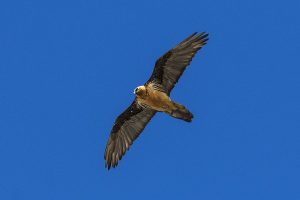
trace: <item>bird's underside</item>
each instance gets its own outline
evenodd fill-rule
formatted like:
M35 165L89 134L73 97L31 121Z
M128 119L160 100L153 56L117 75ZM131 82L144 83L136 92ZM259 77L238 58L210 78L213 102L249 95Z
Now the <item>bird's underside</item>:
M109 169L117 166L119 161L128 149L133 142L140 134L151 119L157 112L163 112L173 117L189 122L191 122L193 117L192 113L186 109L183 105L173 102L169 96L171 91L188 65L189 65L192 59L199 49L203 47L208 39L208 34L203 32L199 34L195 33L184 40L157 60L152 74L149 80L142 86L137 87L134 91L136 97L132 103L116 120L111 131L107 144L104 157L105 159L105 166Z
M139 106L146 108L152 109L159 112L164 112L168 114L173 117L181 119L188 122L191 122L193 117L192 113L186 109L183 105L173 102L163 88L163 86L158 84L154 82L151 82L147 84L146 85L137 87L134 92L136 96L136 101Z
M136 100L139 105L142 106L151 108L157 111L165 112L169 112L174 107L170 98L164 91L161 86L157 87L158 84L152 83L150 83L143 86L140 86L135 89L134 93L136 96Z

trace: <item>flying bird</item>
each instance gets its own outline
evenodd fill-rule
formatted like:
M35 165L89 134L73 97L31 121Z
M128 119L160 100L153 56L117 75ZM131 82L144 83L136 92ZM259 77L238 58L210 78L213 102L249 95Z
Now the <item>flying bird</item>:
M188 122L192 122L193 114L184 106L171 100L170 93L186 68L190 63L195 54L205 45L208 39L208 34L204 32L199 34L196 32L188 37L176 46L163 55L156 61L154 69L150 78L145 84L134 89L135 99L127 109L117 117L110 134L107 144L104 157L105 161L105 167L109 169L112 167L116 167L124 154L130 147L135 139L139 136L153 116L158 112L163 112L171 116Z

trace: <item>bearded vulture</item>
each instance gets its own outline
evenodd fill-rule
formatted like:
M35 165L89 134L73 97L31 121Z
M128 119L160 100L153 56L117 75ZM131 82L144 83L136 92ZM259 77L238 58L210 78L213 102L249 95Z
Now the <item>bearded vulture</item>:
M157 112L163 112L171 116L188 122L192 122L193 114L184 106L171 100L169 96L173 88L186 68L190 63L195 54L205 45L208 39L208 34L204 32L200 33L201 34L194 33L170 50L157 60L152 74L149 80L145 84L134 89L135 99L127 109L117 117L114 124L109 137L104 155L105 161L105 167L109 169L117 166L119 161L132 144L135 139L139 136L147 124Z

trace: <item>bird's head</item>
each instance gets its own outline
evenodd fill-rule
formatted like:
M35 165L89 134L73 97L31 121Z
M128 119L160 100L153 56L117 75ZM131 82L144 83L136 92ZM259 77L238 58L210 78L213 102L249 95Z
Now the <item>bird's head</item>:
M142 95L146 94L146 90L145 86L139 86L134 89L134 94L137 96L144 96Z

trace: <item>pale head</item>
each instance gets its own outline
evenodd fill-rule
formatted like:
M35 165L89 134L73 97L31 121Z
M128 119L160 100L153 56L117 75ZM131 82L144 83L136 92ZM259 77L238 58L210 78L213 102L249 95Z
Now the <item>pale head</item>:
M144 94L146 90L145 86L139 86L134 89L134 94L138 96L140 96Z

